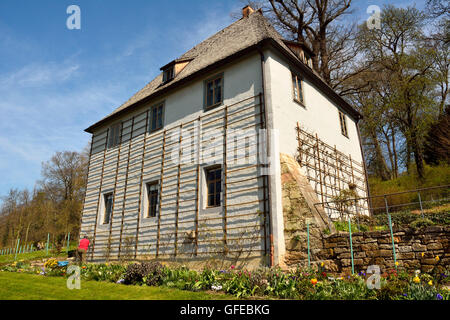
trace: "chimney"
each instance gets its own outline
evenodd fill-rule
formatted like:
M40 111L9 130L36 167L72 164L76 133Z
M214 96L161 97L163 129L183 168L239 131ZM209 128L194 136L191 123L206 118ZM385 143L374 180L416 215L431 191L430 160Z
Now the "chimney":
M250 6L249 5L245 6L242 10L242 14L243 18L247 18L248 16L254 12L254 9Z

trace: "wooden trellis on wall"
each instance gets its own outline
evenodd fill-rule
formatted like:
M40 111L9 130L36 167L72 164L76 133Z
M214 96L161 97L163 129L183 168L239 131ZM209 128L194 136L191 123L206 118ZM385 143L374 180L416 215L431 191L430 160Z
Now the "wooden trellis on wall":
M344 190L354 190L355 196L351 198L367 197L367 187L365 177L364 164L351 158L351 154L345 154L338 149L336 145L332 146L326 143L319 138L317 133L314 135L302 129L298 122L296 128L298 145L297 152L297 160L300 166L304 168L307 178L312 185L319 199L330 218L336 218L339 214L337 206L330 205L326 202L335 202ZM361 200L351 203L346 209L348 214L367 214L369 206L366 200Z
M95 135L93 141L83 219L82 232L93 236L93 246L90 255L92 260L136 259L144 255L157 257L162 256L179 256L187 254L182 249L186 243L186 233L193 235L189 254L193 256L202 255L240 253L264 256L268 254L268 177L262 173L264 164L259 160L250 163L237 161L248 157L247 152L239 153L254 147L258 150L255 156L260 156L261 129L265 129L263 97L259 94L230 105L222 106L197 118L148 134L149 112L145 111L122 122L119 146L107 149L108 129ZM222 212L212 214L202 212L200 187L202 168L199 161L172 164L170 157L175 147L179 156L200 160L198 153L183 154L182 147L198 145L204 152L217 146L210 146L201 137L215 131L214 139L220 144L223 174ZM159 180L159 212L154 219L143 219L144 182ZM248 142L227 145L227 130L254 130L253 146ZM106 192L113 193L113 205L109 225L99 225L101 213L101 195ZM173 135L183 130L183 138L171 139ZM194 138L184 140L185 133ZM241 244L238 249L237 242Z

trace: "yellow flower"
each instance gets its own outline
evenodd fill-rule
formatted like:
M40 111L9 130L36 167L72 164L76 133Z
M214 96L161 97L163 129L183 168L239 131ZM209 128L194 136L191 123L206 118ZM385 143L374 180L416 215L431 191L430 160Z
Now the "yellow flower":
M436 256L435 259L437 261L439 261L439 256Z
M413 279L414 282L416 283L420 283L420 278L417 276L416 275Z
M397 262L396 260L395 265L398 266L399 264L398 260Z
M311 279L311 283L314 285L316 285L318 281L316 280L318 279L315 278Z
M423 252L422 251L421 256L424 257L425 253Z
M321 262L320 266L323 267L324 266L324 262Z
M427 283L431 286L433 285L433 284L432 280L431 280Z

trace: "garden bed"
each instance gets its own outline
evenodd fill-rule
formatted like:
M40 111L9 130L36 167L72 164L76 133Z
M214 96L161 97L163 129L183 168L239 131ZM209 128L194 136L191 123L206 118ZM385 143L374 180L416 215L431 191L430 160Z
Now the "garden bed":
M317 269L299 269L288 272L277 269L264 269L253 271L244 270L231 266L226 270L217 270L205 269L201 271L190 270L184 266L176 267L164 266L157 262L150 263L138 263L126 265L118 264L91 264L83 265L81 269L81 280L119 283L123 285L138 286L163 287L198 292L206 292L211 291L228 294L240 298L268 298L318 300L378 300L450 300L449 281L450 271L447 269L438 273L432 271L428 274L391 270L381 275L380 280L380 289L370 289L367 285L368 275L363 273L355 274L330 275L325 272L323 263L319 264ZM40 275L44 277L67 277L67 267L58 267L56 260L49 259L43 268L36 268L27 263L21 262L1 267L2 271L25 273Z

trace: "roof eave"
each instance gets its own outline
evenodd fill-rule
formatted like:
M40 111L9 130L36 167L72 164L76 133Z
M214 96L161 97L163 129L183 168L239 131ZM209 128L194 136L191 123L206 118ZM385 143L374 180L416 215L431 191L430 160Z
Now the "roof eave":
M278 42L271 38L265 38L258 42L229 56L191 74L144 98L119 111L116 113L97 122L86 129L84 131L92 134L94 130L109 121L116 119L126 112L129 112L150 100L167 93L167 92L192 80L193 79L211 71L255 50L259 49L263 46L270 45L282 53L289 60L302 70L309 79L326 93L333 101L339 105L356 120L362 119L362 115L340 96L309 68L291 53L281 46Z
M193 79L203 75L236 59L253 51L268 39L263 39L263 40L255 44L241 50L229 56L193 73L183 78L152 94L138 101L110 116L103 119L88 127L84 131L92 134L95 129L110 121L116 119L123 114L131 111L137 107L145 103L150 100L158 97L165 94L169 91L190 81Z

